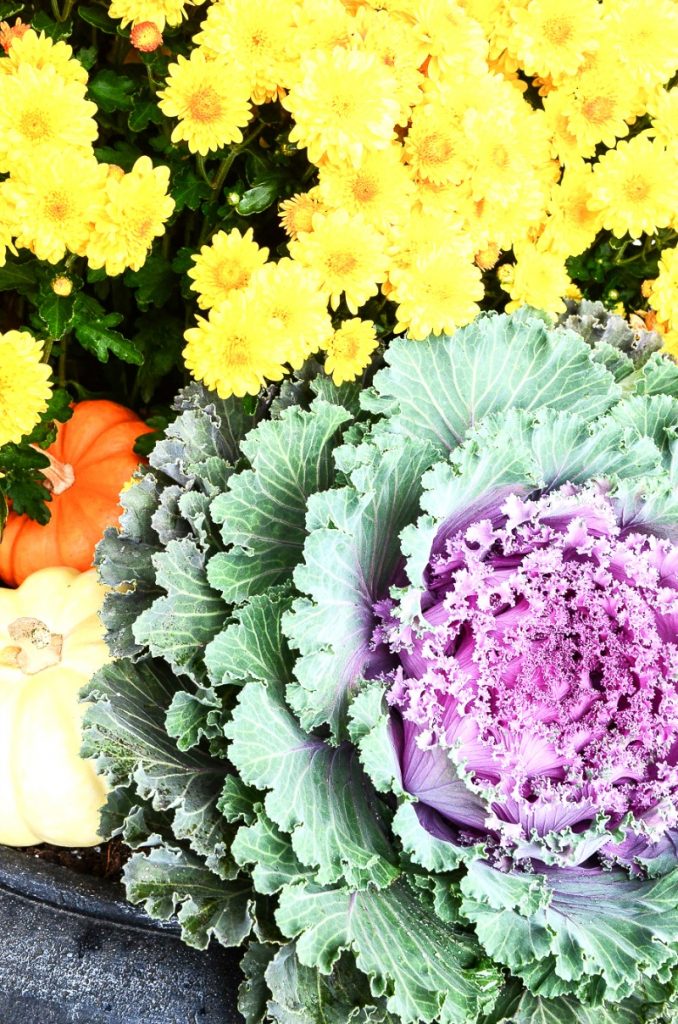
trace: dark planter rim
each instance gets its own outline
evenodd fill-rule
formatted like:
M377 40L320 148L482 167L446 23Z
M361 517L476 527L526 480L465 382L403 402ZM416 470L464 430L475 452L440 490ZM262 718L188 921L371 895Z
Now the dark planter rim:
M96 919L104 919L138 929L179 934L180 929L174 921L158 921L149 917L143 909L126 902L124 888L121 883L75 871L62 865L44 861L20 850L0 845L0 893L7 893L66 912Z

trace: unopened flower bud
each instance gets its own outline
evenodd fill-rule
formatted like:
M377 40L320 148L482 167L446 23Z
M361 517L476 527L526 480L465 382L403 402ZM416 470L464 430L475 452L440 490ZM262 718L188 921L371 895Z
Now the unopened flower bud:
M51 282L52 291L58 296L63 297L67 297L72 293L73 287L73 283L67 276L59 275L54 278Z
M143 21L132 26L130 39L134 48L141 52L153 52L161 46L163 42L163 37L157 25L151 21Z
M475 253L475 264L482 270L488 270L493 268L496 264L499 258L500 252L499 246L495 243L491 242L484 248Z

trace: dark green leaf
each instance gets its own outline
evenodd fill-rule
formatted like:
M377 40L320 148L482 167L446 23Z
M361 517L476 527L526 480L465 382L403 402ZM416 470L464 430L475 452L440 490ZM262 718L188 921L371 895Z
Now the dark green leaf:
M58 296L48 284L41 289L37 308L39 316L45 325L49 335L52 339L59 340L67 333L73 323L76 294L72 293L68 296Z
M79 61L87 71L92 68L96 62L98 54L97 48L93 46L89 47L78 49L76 56Z
M38 33L43 32L50 38L56 41L67 38L72 34L72 21L70 18L63 22L57 22L43 11L37 11L31 19L31 27Z
M247 217L264 211L274 203L278 195L280 186L280 179L276 177L260 183L244 192L236 208L238 213L242 216Z
M17 291L22 294L29 292L37 285L37 272L39 265L35 259L30 259L21 261L10 257L4 266L0 267L0 291L11 290Z
M143 362L143 355L136 346L119 332L113 329L122 319L121 315L116 313L105 313L99 303L90 297L79 293L75 300L73 328L78 341L88 351L92 352L100 362L107 362L111 352L116 356L126 362L140 366Z
M197 175L189 163L185 162L172 169L170 191L175 201L177 213L186 207L192 210L197 210L202 202L211 196L211 191L207 183Z
M155 99L138 99L134 104L128 118L128 127L133 132L140 132L147 128L150 123L158 124L162 123L162 115Z
M135 290L135 296L137 304L141 310L145 310L152 306L160 307L164 305L172 294L176 286L176 280L169 261L163 256L159 254L151 254L139 271L127 270L124 275L124 284Z
M107 15L105 11L101 7L91 6L84 6L78 5L77 10L77 14L82 20L107 34L116 35L117 23Z
M107 69L98 72L89 82L89 89L90 97L103 112L109 113L119 110L129 110L133 104L131 95L135 87L133 80Z
M24 9L25 5L21 0L3 0L0 4L0 20L6 20L21 12Z
M94 147L94 151L95 155L100 162L104 162L116 164L123 168L126 172L130 170L135 162L142 154L140 150L126 141L122 140L111 146Z

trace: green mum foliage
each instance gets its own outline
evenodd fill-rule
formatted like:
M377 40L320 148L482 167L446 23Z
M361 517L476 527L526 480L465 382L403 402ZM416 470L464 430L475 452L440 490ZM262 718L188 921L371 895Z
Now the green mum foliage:
M324 375L292 387L263 415L192 386L178 398L176 419L123 499L122 528L106 533L96 560L109 591L103 615L115 659L88 684L85 749L112 783L102 826L136 848L125 872L128 896L162 919L177 913L187 943L245 945L240 1009L247 1024L545 1024L637 1024L675 1021L673 977L678 966L678 837L670 827L662 836L634 818L594 812L578 828L559 818L516 835L491 810L503 796L497 782L488 790L453 743L440 747L429 736L406 756L408 719L395 707L399 652L417 653L433 547L469 524L503 523L550 496L584 494L599 512L607 501L619 519L618 530L675 541L678 536L677 468L678 368L598 307L582 306L557 326L535 311L485 316L450 337L392 344L370 391L337 390ZM411 780L419 756L427 767L419 789ZM384 642L388 630L400 637L395 649Z

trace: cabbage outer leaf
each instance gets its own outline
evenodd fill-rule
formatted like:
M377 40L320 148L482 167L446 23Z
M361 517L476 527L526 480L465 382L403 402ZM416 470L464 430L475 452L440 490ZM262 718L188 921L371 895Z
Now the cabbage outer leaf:
M582 869L554 869L542 874L504 874L481 861L471 863L460 885L463 896L461 911L475 926L476 932L487 953L522 979L533 994L551 998L570 993L586 999L592 977L599 976L605 981L604 999L613 1003L631 995L647 976L666 980L667 972L678 963L678 869L655 881L634 881L622 870Z
M294 885L282 891L276 919L283 933L291 937L298 937L297 954L301 963L328 974L344 949L353 949L359 969L370 978L373 994L387 997L387 1008L405 1024L435 1021L440 1024L471 1024L480 1013L491 1010L498 993L501 977L490 963L481 959L480 951L472 939L441 921L425 904L407 880L401 879L386 889L355 892L343 889L325 890L312 886Z

